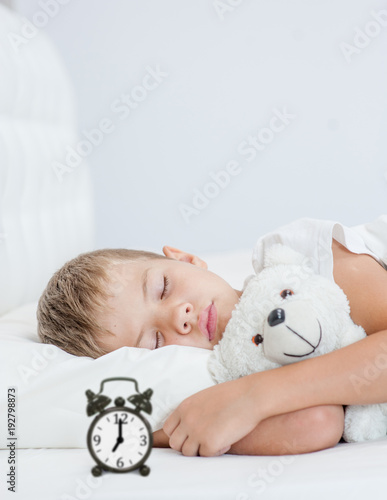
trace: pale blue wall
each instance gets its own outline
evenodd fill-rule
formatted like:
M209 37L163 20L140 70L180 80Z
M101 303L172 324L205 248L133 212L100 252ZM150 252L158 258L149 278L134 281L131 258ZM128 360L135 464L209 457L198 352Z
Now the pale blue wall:
M159 251L166 243L198 253L251 247L259 235L298 217L307 216L340 220L349 225L367 221L386 211L387 172L387 5L384 1L346 0L315 1L305 0L218 0L70 0L66 6L52 7L51 16L42 28L52 39L62 55L74 83L79 109L79 130L92 130L102 119L105 127L103 142L93 148L87 159L93 170L98 216L98 247L125 246ZM59 4L59 0L15 0L15 8L30 20L45 19L37 14L49 3ZM204 191L214 196L207 205L185 220L180 205L198 203ZM233 171L229 183L216 193L211 174L227 168ZM144 99L124 117L121 95L133 93L129 101ZM248 136L256 137L259 151L247 153ZM158 67L163 76L143 78ZM285 111L292 116L281 120L275 116ZM221 16L215 6L230 6ZM375 14L383 9L384 14L377 22Z

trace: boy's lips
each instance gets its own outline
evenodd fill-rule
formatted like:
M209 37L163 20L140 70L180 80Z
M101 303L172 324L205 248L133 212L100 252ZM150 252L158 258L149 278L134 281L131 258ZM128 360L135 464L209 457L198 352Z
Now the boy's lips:
M215 306L212 302L207 308L202 311L199 317L198 326L200 330L206 338L210 341L214 340L216 330L217 320L217 311Z

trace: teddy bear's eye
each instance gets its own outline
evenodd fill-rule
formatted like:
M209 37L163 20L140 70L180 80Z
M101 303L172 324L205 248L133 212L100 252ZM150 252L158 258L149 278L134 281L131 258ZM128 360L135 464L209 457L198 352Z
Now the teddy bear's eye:
M285 289L280 292L280 296L284 299L288 297L289 296L293 295L295 293L291 290L289 289Z
M258 334L252 338L252 342L256 345L257 345L257 346L263 342L263 337L259 334Z

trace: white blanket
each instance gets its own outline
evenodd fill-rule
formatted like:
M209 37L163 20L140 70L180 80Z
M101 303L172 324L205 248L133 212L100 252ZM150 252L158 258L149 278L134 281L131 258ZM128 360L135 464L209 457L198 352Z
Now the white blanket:
M321 500L347 498L351 500L384 499L387 486L387 439L373 442L340 444L333 448L309 454L279 457L271 456L256 457L226 455L214 458L194 457L185 457L170 449L154 449L147 463L151 469L149 476L143 477L136 472L124 474L104 474L99 478L94 478L89 471L93 464L87 450L66 449L52 450L42 449L18 450L17 461L17 494L7 493L5 482L7 451L0 451L0 469L3 475L0 487L0 498L28 500L71 500L75 499L112 500L118 499L153 500L256 500L260 499L281 500L301 500L310 498Z

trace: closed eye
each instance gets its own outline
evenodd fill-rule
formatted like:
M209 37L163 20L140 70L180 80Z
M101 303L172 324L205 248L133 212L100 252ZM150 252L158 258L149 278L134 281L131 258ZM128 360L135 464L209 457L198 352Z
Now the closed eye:
M164 287L161 295L161 299L163 299L168 290L169 286L169 280L167 276L164 276Z

